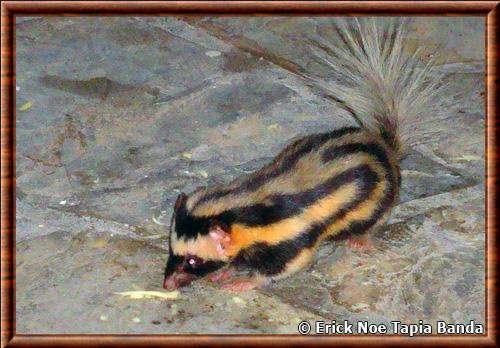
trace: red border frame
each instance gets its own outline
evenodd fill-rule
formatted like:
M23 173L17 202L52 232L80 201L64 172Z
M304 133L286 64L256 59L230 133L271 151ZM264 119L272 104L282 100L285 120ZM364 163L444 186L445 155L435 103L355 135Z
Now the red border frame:
M455 345L498 346L498 316L496 310L498 285L497 266L497 193L496 184L498 179L497 168L498 149L497 142L498 57L499 43L498 26L499 20L498 1L420 1L416 2L390 1L375 2L369 1L236 1L173 1L169 2L151 1L121 2L62 1L58 2L8 1L1 3L1 55L2 59L1 72L1 205L1 286L2 314L1 345L11 347L40 346L45 347L82 346L145 346L149 347L170 346L301 346L305 345L318 346L401 346L451 346ZM443 16L484 16L486 20L486 57L487 67L486 76L487 84L486 107L487 114L486 131L486 189L487 271L486 275L487 295L487 336L421 336L417 337L373 336L355 336L333 337L281 335L101 335L15 335L15 242L15 131L14 98L15 64L14 15L206 15L216 15L287 15L291 16L324 15L394 15Z

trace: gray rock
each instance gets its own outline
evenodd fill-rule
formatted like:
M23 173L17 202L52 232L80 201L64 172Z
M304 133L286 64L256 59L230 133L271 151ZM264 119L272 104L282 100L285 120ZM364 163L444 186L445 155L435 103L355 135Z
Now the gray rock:
M217 155L216 152L207 145L200 145L192 150L192 151L189 155L189 159L193 160L194 161L204 161L212 159Z

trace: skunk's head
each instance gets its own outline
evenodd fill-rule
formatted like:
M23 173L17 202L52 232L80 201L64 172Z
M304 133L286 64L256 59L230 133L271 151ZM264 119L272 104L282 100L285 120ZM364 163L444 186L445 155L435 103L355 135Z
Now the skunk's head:
M217 251L217 242L210 231L214 229L220 230L220 225L212 219L202 218L192 216L187 212L186 204L188 197L182 192L176 200L174 211L171 222L169 244L169 254L166 266L163 287L168 290L173 290L186 285L196 279L204 276L223 267L228 260Z

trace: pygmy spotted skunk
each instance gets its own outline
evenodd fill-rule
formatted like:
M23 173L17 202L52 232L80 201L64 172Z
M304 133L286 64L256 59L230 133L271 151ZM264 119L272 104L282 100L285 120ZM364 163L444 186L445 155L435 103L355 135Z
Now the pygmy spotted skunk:
M338 45L315 41L310 42L315 58L330 68L337 78L334 82L301 75L307 85L316 87L324 91L355 119L358 126L338 129L325 133L309 135L295 141L287 147L270 163L254 173L238 178L227 185L200 189L189 195L181 193L176 201L170 229L169 254L165 272L164 288L170 290L186 285L194 279L210 274L210 280L226 280L232 268L244 268L251 272L251 277L235 279L224 287L235 290L250 289L290 275L306 267L311 261L320 243L330 236L358 236L385 223L392 206L397 202L401 181L399 163L409 146L422 137L417 132L425 114L437 112L444 85L432 62L425 62L418 50L412 49L405 42L404 23L394 21L381 24L372 20L339 22L335 27L339 40Z

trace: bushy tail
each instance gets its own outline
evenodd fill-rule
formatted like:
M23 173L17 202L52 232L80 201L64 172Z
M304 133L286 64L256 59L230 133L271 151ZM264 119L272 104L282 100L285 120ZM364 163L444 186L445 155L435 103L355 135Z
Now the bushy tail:
M313 80L328 92L346 110L352 115L361 126L382 136L400 158L404 156L409 146L425 142L434 136L434 122L441 118L447 102L444 92L443 75L438 73L433 60L424 61L420 48L412 48L405 39L405 22L385 19L382 23L372 19L341 21L335 28L341 41L332 47L331 43L311 41L311 45L317 58L333 70L336 80L327 82L319 79Z

